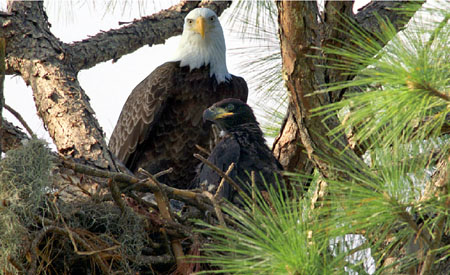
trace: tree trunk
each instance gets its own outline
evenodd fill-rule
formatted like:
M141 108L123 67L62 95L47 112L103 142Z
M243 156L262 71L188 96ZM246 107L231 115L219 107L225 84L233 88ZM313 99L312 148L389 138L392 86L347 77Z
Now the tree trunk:
M312 95L326 84L352 79L355 75L342 75L340 71L329 68L325 69L319 65L333 65L333 59L337 56L326 56L319 48L327 46L341 46L342 41L349 42L350 37L347 32L337 31L343 29L348 24L345 20L351 19L360 27L371 33L375 33L381 30L376 14L385 19L389 19L399 32L410 19L411 15L404 14L395 9L404 4L396 2L371 2L360 10L355 16L352 12L353 1L336 2L326 0L324 14L320 14L316 2L304 1L277 1L279 29L283 68L283 74L290 96L290 104L280 135L274 142L274 153L288 171L297 171L308 174L312 171L309 161L313 164L324 178L329 177L327 158L342 159L341 155L337 156L335 151L330 151L330 144L342 152L346 148L344 157L353 160L360 162L358 155L348 147L348 141L343 132L333 136L327 136L328 132L340 123L337 117L311 116L312 109L340 100L346 90ZM309 56L325 57L327 59L316 59ZM423 2L416 6L417 10ZM289 149L295 147L295 150Z

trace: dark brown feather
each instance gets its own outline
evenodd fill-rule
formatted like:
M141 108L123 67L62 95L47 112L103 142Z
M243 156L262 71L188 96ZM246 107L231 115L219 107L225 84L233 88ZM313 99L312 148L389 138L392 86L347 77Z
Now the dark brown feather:
M181 188L187 187L195 175L195 168L198 162L192 155L197 152L196 144L208 149L210 138L210 124L203 125L202 112L212 104L225 98L238 98L245 102L248 94L247 84L243 78L232 76L232 80L218 85L214 77L209 77L209 67L204 67L190 71L188 67L180 67L178 62L167 62L157 68L132 91L123 108L116 126L112 134L109 144L111 151L134 173L140 166L152 174L173 167L174 171L159 180L169 185Z

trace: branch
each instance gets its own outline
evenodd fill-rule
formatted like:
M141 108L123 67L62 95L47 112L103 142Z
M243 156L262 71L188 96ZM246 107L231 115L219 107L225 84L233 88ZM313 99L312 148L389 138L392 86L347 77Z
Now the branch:
M435 195L435 197L442 198L442 209L450 209L450 197L448 196L449 190L449 170L450 158L447 153L447 156L443 157L438 164L430 182L428 182L422 199L432 199ZM437 250L441 243L442 238L445 233L445 225L448 218L448 211L439 213L435 223L435 229L433 233L434 238L430 246L428 251L420 274L430 274L436 256Z
M420 1L372 1L360 9L359 8L358 12L355 17L356 22L366 31L370 33L378 33L382 32L383 26L379 24L378 17L380 17L385 20L389 20L393 25L397 31L401 31L406 25L414 13L416 11L426 2L422 0ZM406 13L400 9L403 7L404 9L405 4L411 4L411 6Z
M182 201L194 206L203 211L209 211L214 213L213 207L209 204L209 200L201 194L188 190L178 189L162 184L158 187L153 181L143 181L136 177L127 174L116 172L111 172L95 168L63 159L59 164L76 172L96 177L105 178L109 178L118 183L118 187L125 193L131 190L134 190L142 192L158 192L161 188L168 197L173 199Z
M422 269L420 275L424 275L429 274L431 273L433 264L435 260L436 252L437 254L436 249L438 249L442 239L445 229L444 231L445 222L446 224L447 215L440 213L437 219L435 232L434 233L435 238L429 248L423 264Z
M146 45L151 46L158 44L163 44L168 38L178 35L182 33L185 16L192 10L200 6L211 8L219 15L228 7L229 1L220 1L216 2L208 1L181 1L180 3L157 13L134 21L130 24L121 28L98 33L98 34L82 41L67 45L65 45L67 52L76 71L90 68L99 63L111 60L116 61L124 55L131 53L140 48Z
M209 192L204 190L203 194L210 199L212 203L217 216L221 227L225 228L227 227L224 219L223 214L220 208L219 201L221 197L220 194L223 188L225 182L225 178L223 177L220 182L215 194L213 195ZM234 163L233 163L232 162L225 173L228 177L235 165ZM254 171L252 171L252 176L254 173Z
M244 198L248 198L248 196L240 187L234 180L225 173L212 163L198 154L194 154L194 157L198 159L208 166L217 173L223 178Z
M346 18L354 18L353 9L353 1L331 1L327 0L325 3L324 17L322 26L324 30L324 37L322 40L321 46L325 48L341 48L343 45L343 41L348 41L351 37L351 32L342 31L346 27ZM325 54L325 60L327 67L325 71L326 79L327 83L338 83L353 78L353 76L342 74L342 71L333 69L342 57L334 54ZM333 102L341 100L345 91L330 92L330 101Z
M4 108L10 112L23 126L27 131L28 133L31 137L35 136L32 130L20 114L11 107L9 105L5 104L4 103Z
M100 268L104 274L110 274L110 269L99 253L106 250L99 251L95 251L87 241L82 238L76 233L68 229L62 228L55 226L48 226L50 227L43 228L36 236L31 245L30 251L31 253L31 261L30 274L36 274L36 267L37 255L36 255L39 251L39 246L44 237L49 233L53 233L61 235L66 236L74 243L75 241L81 244L85 248L87 252L93 252L93 254L91 255ZM119 247L114 245L113 249L117 249ZM73 251L77 252L75 246ZM111 248L106 249L110 250Z
M149 175L148 180L157 186L158 190L154 192L156 202L160 213L163 218L167 221L174 222L172 215L170 211L170 205L167 196L163 190L162 185L153 175ZM184 255L182 246L180 240L176 239L172 239L170 240L172 247L173 253L175 257L177 265L177 269L181 270L185 265Z
M444 91L442 92L436 89L427 83L419 83L411 81L408 80L406 83L409 89L410 88L412 90L417 90L415 89L422 90L427 92L432 96L434 96L442 99L448 102L450 101L450 97L447 92Z
M325 38L324 36L321 46L331 48L342 48L343 44L351 40L353 31L349 24L354 24L356 28L360 28L369 34L373 40L377 42L380 46L384 46L387 41L381 41L376 34L383 33L383 25L378 21L381 19L391 22L397 32L401 31L406 25L412 16L420 7L426 1L415 1L405 13L405 1L400 3L393 1L373 1L359 10L360 12L355 15L352 12L353 2L348 2L330 1L325 4L324 27ZM346 73L339 69L335 69L335 65L342 62L343 57L335 54L325 54L326 68L326 79L328 83L339 83L353 79L355 75ZM347 89L330 92L330 102L340 101ZM364 52L364 48L359 49Z

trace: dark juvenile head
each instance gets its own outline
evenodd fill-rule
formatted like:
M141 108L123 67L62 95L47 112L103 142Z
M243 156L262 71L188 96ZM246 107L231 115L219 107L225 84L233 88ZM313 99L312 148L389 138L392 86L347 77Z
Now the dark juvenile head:
M242 124L251 123L257 123L255 117L251 108L245 103L238 99L230 98L218 102L213 105L204 111L203 116L204 121L208 120L214 122L224 130L227 130Z

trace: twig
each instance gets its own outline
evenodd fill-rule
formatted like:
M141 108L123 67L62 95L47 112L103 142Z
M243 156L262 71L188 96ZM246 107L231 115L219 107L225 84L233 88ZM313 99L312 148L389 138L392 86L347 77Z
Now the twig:
M153 256L145 256L141 255L137 257L139 261L140 262L144 262L148 264L164 264L173 263L174 261L174 259L172 255L170 254L163 254L165 255Z
M8 255L7 259L10 264L18 271L18 274L25 274L25 270L21 264L21 263L18 262L17 259L13 258L13 256L9 255Z
M409 212L408 212L404 209L402 209L399 213L400 218L405 222L415 231L418 236L420 236L423 241L425 241L428 246L431 246L431 238L426 230L421 230L416 223ZM386 193L383 193L384 197L392 203L397 203L391 199Z
M144 181L136 177L126 174L118 172L111 172L95 168L85 165L62 159L61 164L65 167L71 169L76 172L96 177L106 178L110 178L117 182L120 189L125 193L129 192L130 190L134 190L144 192L154 192L160 189L154 182L148 180ZM186 203L194 206L203 211L214 212L214 209L210 203L209 199L205 197L201 194L190 190L186 190L170 187L162 183L160 186L168 197L185 202Z
M130 192L130 193L126 195L128 196L135 200L139 203L143 205L148 208L158 209L158 206L155 204L145 200L134 194Z
M33 137L35 136L33 132L21 115L11 107L9 105L5 104L4 103L4 108L10 112L11 114L15 116L18 121L22 124L27 131L31 137Z
M38 247L44 237L48 233L54 233L66 236L74 240L79 243L87 250L90 251L84 253L91 253L83 255L88 255L93 257L96 263L97 263L104 274L110 274L110 269L101 257L99 253L109 250L112 250L121 247L117 245L103 250L94 251L90 245L83 239L74 232L69 233L66 229L55 226L49 226L39 231L36 237L32 242L30 251L31 253L31 266L29 270L31 274L35 274L36 270L36 262L37 258L36 251L40 251Z
M218 187L214 196L215 201L216 200L218 199L223 188L225 182L225 178L223 176L220 182ZM226 172L225 171L225 175L229 176L229 175L234 167L235 165L235 163L233 161L229 166Z
M219 223L223 228L227 228L224 218L223 214L221 210L220 205L218 201L220 198L220 194L223 188L225 182L225 178L223 176L216 191L215 195L213 195L209 192L204 190L203 194L210 199L212 203L217 217L219 221ZM229 175L234 167L235 163L231 163L226 172L225 173L226 176L230 176Z
M210 152L206 149L197 144L194 146L200 151L206 155L209 156L210 154Z
M111 179L108 180L108 185L113 199L121 211L122 214L124 214L126 210L126 206L124 202L121 197L121 193L118 187L116 182L115 182Z
M158 178L162 176L173 172L173 168L171 166L169 169L165 170L159 172L152 176L154 176L154 178Z
M111 172L95 168L85 165L73 162L66 159L62 159L62 164L63 166L72 170L76 172L96 177L106 178L110 178L115 181L120 183L135 184L141 180L138 178L124 173L116 172Z
M137 171L138 173L143 175L147 177L150 177L151 175L151 173L150 173L146 170L140 167L139 167Z
M429 247L426 257L421 270L420 275L430 274L435 258L436 254L436 250L439 246L441 242L442 236L444 232L444 227L445 223L446 215L441 213L437 218L435 234L435 238L434 240Z
M217 217L219 221L219 223L221 227L225 228L227 227L224 219L223 214L220 208L220 206L214 195L207 191L203 191L203 193L201 193L210 199L212 203Z
M217 173L223 178L231 184L236 191L244 198L245 198L249 199L248 195L241 189L237 183L216 166L212 163L200 155L198 154L194 154L194 157L198 159L207 165Z
M450 97L448 94L448 92L444 91L442 92L429 85L428 83L420 83L413 81L407 80L406 83L407 87L412 90L418 89L419 90L423 90L429 92L430 95L438 97L446 101L450 101Z
M162 187L162 185L153 175L149 175L148 180L157 186L157 191L156 189L154 193L156 202L162 217L168 221L175 222L169 208L170 207L168 198ZM172 239L170 240L173 252L176 259L177 264L178 268L177 269L185 265L184 255L182 246L180 240L176 239Z

